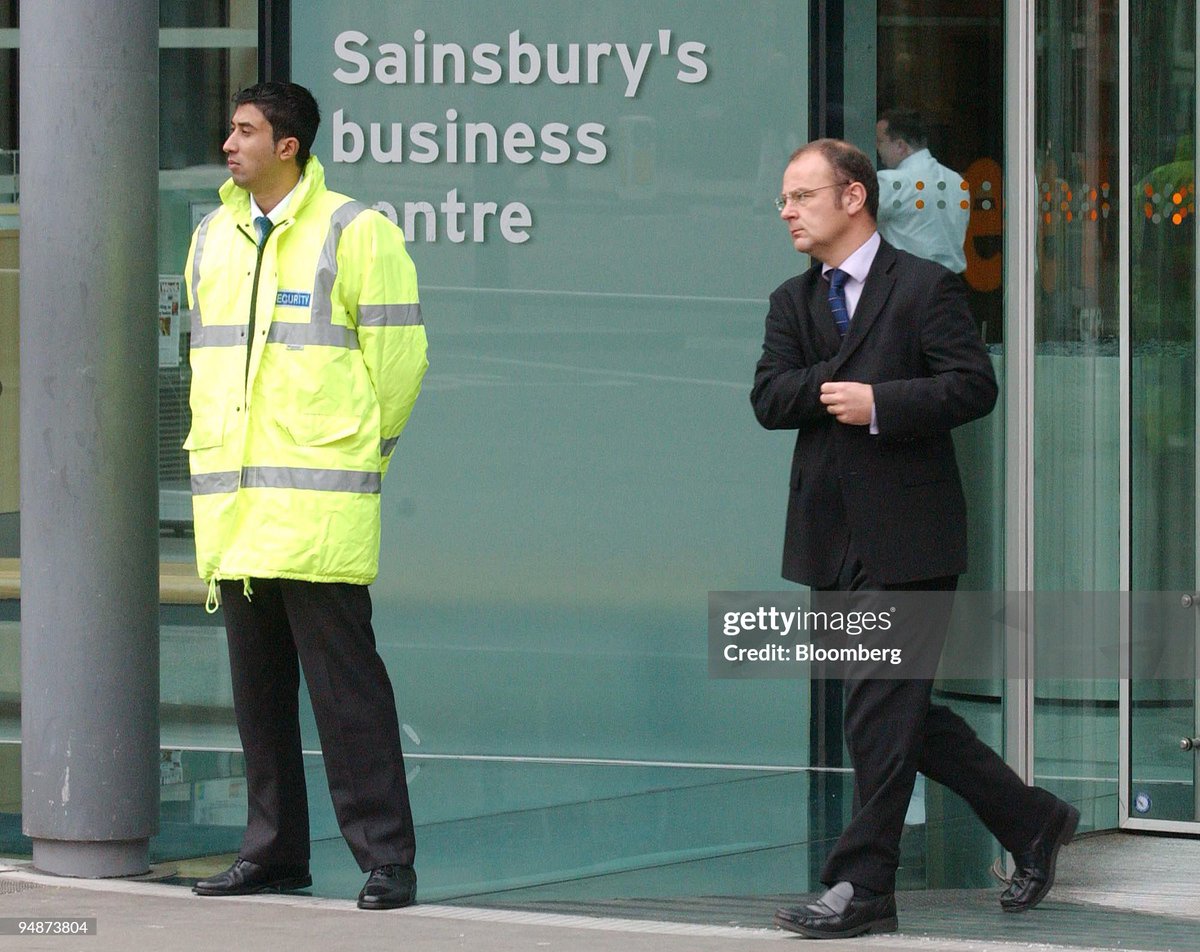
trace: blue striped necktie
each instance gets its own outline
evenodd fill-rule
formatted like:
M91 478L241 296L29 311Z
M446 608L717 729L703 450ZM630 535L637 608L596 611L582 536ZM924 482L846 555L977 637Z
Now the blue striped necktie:
M850 275L841 269L833 268L828 273L830 285L828 296L828 301L838 329L840 336L844 337L847 331L850 320L847 301L844 290L844 286Z
M254 222L259 235L259 246L264 244L273 227L273 224L270 218L264 215L256 218Z

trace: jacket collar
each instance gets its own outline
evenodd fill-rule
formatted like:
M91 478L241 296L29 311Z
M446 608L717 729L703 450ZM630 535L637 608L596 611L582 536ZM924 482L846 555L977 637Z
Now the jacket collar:
M880 314L889 297L895 282L894 268L897 260L896 249L886 241L882 241L871 267L846 336L838 353L837 364L841 365L861 343Z
M303 175L292 194L288 207L288 219L295 218L305 204L315 195L325 190L325 176L323 167L315 155L309 157ZM220 187L219 194L222 202L234 215L237 222L250 227L250 193L235 184L231 177Z

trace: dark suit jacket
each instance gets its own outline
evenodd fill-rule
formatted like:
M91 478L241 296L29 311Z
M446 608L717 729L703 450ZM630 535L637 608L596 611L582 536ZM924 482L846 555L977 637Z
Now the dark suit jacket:
M991 412L998 393L991 363L969 311L962 279L941 266L882 243L873 263L845 339L840 340L827 300L828 286L818 265L784 283L771 295L762 356L757 365L751 400L758 420L765 428L798 430L791 473L782 576L815 587L833 586L850 538L867 573L887 585L960 574L966 569L966 513L950 429ZM879 434L871 435L868 427L839 424L819 401L821 383L838 380L872 383Z

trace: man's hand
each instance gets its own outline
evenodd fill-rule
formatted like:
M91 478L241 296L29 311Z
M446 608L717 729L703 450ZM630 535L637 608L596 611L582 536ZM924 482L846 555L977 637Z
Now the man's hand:
M873 411L873 389L871 385L855 382L837 381L822 383L820 399L830 414L834 416L839 422L850 425L870 425Z

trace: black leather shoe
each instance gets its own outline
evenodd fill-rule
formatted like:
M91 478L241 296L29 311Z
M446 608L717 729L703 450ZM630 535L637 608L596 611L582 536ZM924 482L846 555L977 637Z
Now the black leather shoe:
M869 933L888 933L897 931L898 923L894 894L888 893L869 898L854 898L852 884L843 881L830 889L816 902L803 907L777 909L774 921L779 928L811 938L846 938Z
M1071 842L1080 819L1080 813L1074 806L1059 800L1047 823L1026 849L1014 855L1016 869L1009 885L1000 896L1000 904L1005 912L1023 912L1034 908L1046 895L1054 884L1057 856L1061 847Z
M385 865L372 870L357 900L357 908L369 910L382 910L398 908L412 904L415 900L417 879L414 869L410 866L394 865Z
M230 896L254 894L266 892L282 892L302 889L312 886L312 880L307 868L303 866L278 866L266 867L238 858L228 869L207 879L200 880L192 887L195 894L205 896Z

